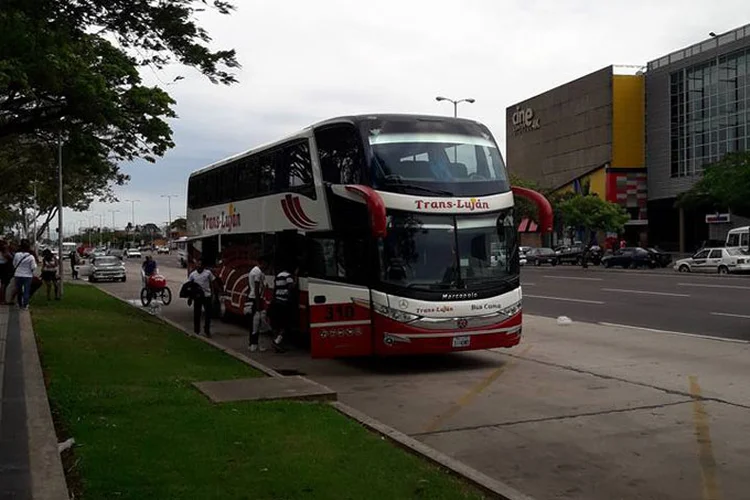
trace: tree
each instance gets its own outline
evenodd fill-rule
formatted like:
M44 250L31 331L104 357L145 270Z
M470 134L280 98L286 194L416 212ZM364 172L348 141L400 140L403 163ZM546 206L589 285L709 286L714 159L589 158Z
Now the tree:
M177 218L171 223L170 228L172 231L185 232L187 229L187 222L185 218Z
M166 120L176 116L172 108L174 101L162 88L143 86L139 67L148 66L156 72L174 61L196 68L213 82L230 84L236 81L230 70L239 66L234 51L208 49L210 37L194 20L196 13L209 3L222 14L229 14L234 7L221 0L91 0L76 2L53 0L4 0L0 15L0 172L6 182L0 187L0 202L14 213L26 211L31 205L34 177L29 172L37 172L37 197L44 220L41 231L56 214L52 194L56 195L55 173L58 141L62 139L64 155L64 205L77 210L85 210L94 199L108 200L111 185L126 182L128 178L120 173L118 163L139 158L152 162L173 146L172 131ZM6 213L5 224L12 218Z
M617 204L606 201L595 195L584 195L576 194L558 204L565 225L584 230L587 234L596 231L619 232L630 218L624 208Z
M729 153L719 161L705 167L702 178L696 182L692 188L684 193L678 198L677 205L686 208L712 210L728 209L739 215L750 216L750 152Z
M46 131L59 132L61 119L66 118L70 124L87 124L103 130L108 128L112 145L126 152L134 152L147 145L138 142L128 145L127 138L153 135L159 129L164 132L170 129L161 118L173 102L163 90L141 86L137 67L149 66L158 70L175 61L198 69L212 81L228 84L237 81L229 70L238 66L234 50L212 52L208 47L210 36L193 21L196 13L208 0L88 0L84 2L64 2L57 0L4 0L0 19L0 138ZM213 5L221 14L229 14L234 7L225 1L214 0Z

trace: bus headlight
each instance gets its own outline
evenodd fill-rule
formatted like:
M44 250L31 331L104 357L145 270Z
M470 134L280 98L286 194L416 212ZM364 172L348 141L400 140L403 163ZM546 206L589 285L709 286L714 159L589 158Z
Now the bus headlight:
M376 312L398 322L407 323L414 321L420 318L418 315L407 312L394 309L384 305L377 304L375 307Z

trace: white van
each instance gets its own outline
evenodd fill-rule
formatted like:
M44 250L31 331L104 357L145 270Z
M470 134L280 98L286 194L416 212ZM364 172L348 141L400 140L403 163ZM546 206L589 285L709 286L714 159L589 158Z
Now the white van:
M727 248L738 247L748 249L749 244L750 232L750 226L745 226L732 229L728 232L725 244Z

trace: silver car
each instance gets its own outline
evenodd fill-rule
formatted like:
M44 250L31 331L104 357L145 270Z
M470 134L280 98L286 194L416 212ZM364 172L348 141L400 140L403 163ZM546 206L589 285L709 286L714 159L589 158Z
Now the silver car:
M750 271L750 255L746 250L739 248L708 248L698 251L696 254L689 258L677 260L674 265L674 269L680 272L688 272L711 273L727 274L731 272L746 272Z
M118 257L112 256L101 256L93 259L91 266L89 277L89 282L96 282L108 280L126 282L126 272L124 264Z

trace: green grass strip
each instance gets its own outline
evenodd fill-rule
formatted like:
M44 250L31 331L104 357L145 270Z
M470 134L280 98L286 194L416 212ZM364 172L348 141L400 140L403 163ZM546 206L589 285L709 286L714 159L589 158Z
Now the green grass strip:
M75 437L74 458L67 460L78 498L93 499L368 499L424 498L429 499L482 498L477 491L438 468L392 445L324 404L283 402L213 404L189 384L194 381L219 380L260 376L254 369L130 306L119 301L90 286L67 285L63 302L47 302L41 293L32 304L32 315L56 420L65 435Z

